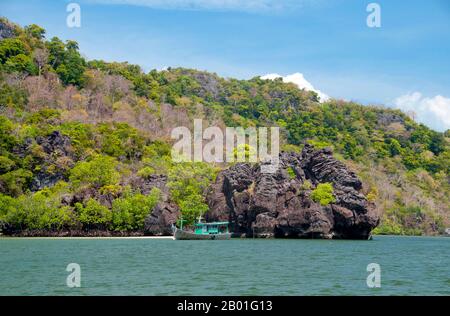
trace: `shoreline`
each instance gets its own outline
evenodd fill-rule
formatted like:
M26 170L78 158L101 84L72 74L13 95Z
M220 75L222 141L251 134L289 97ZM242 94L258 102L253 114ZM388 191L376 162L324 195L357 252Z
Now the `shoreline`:
M174 236L146 236L142 235L130 236L16 236L6 235L0 234L0 239L42 239L79 239L83 240L96 239L138 239L171 240L175 240ZM427 235L423 236L405 235L372 235L377 238L389 237L422 238L450 238L450 236L446 235ZM344 241L351 240L353 239L317 239L299 238L295 239L291 238L255 238L263 240L265 239L280 240L286 239L287 240L339 240ZM234 239L256 239L254 238L243 238L235 237Z
M170 239L174 240L174 236L14 236L0 235L0 239L167 239L171 240Z

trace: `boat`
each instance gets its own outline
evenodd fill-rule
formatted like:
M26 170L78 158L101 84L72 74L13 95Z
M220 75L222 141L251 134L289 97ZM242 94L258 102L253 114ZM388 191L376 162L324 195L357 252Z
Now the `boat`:
M224 240L232 238L228 228L230 222L212 222L208 223L202 222L201 217L194 227L193 231L183 229L183 220L180 220L181 224L181 228L177 228L174 224L172 227L174 235L174 240Z

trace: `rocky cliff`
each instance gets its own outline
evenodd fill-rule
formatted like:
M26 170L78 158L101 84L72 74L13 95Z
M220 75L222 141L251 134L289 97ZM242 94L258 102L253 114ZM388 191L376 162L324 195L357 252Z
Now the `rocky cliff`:
M358 177L339 161L333 158L331 150L327 149L315 150L307 144L301 153L280 153L280 166L275 174L261 173L260 165L253 166L246 163L237 164L219 174L207 197L210 210L206 215L207 221L230 220L233 234L240 236L295 238L319 238L366 239L370 237L371 230L379 224L379 216L375 213L373 204L369 203L361 192L362 184ZM311 198L312 191L319 183L332 182L334 190L335 202L325 206L315 202Z

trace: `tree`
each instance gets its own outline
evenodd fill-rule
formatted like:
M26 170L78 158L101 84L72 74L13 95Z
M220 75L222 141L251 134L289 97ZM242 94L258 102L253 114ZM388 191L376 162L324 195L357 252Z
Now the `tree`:
M43 69L47 63L48 61L48 51L45 49L37 48L39 49L34 50L33 55L33 59L37 66L38 70L38 75L40 78Z
M49 62L64 84L68 85L71 84L79 86L82 86L84 82L84 74L86 67L86 61L81 56L78 51L78 43L74 41L67 41L65 45L59 38L53 37L47 44L47 48L49 52Z
M74 188L89 187L99 189L104 186L117 184L120 178L120 174L116 169L118 163L113 157L97 155L89 161L78 162L71 171L69 178Z
M121 160L129 159L130 160L134 160L142 156L143 148L145 144L145 140L140 131L132 127L125 123L115 123L112 125L104 123L99 125L98 129L102 136L102 142L101 147L103 152L107 154L118 158Z
M1 152L6 151L10 151L17 144L17 140L15 136L14 138L13 131L15 127L15 126L8 118L4 116L0 116L0 150Z
M209 209L205 202L204 195L211 182L215 180L216 170L208 164L201 162L194 163L175 163L169 171L169 176L168 187L170 188L171 198L179 205L184 218L188 220L192 223L195 218Z
M61 80L66 84L71 84L79 86L82 86L84 82L84 73L86 68L86 64L85 60L81 56L78 51L78 44L74 41L67 41L63 64L58 67L56 71L60 76Z
M11 196L17 197L24 193L29 185L33 175L31 171L24 169L18 169L0 175L0 190L5 193Z
M37 69L35 65L30 57L24 54L20 54L13 56L8 59L5 64L5 67L8 72L25 72L29 74L33 75L37 73Z
M21 40L14 38L8 38L0 41L0 62L4 64L8 59L15 56L20 54L27 55L28 55L28 52L24 44Z
M393 156L401 154L403 151L401 146L397 139L390 139L389 149L390 149L391 156Z
M179 206L184 220L189 224L194 223L197 218L203 214L208 211L208 206L205 202L204 198L201 194L197 193L192 193L185 196L184 199L179 202Z
M119 231L143 229L145 218L149 215L160 199L160 190L156 188L153 188L148 196L143 195L139 193L128 192L122 197L114 200L112 206L112 226L114 230Z
M57 37L53 37L50 41L46 43L46 46L49 53L49 62L53 69L55 69L64 62L65 54L65 46L63 42Z
M49 230L56 229L61 229L72 225L74 220L72 211L70 207L61 205L60 196L47 190L42 190L30 195L21 195L17 201L16 208L6 216L6 221L11 224L15 225L19 225L23 228L34 229L45 229Z
M41 27L35 24L31 24L31 25L25 27L25 30L26 34L36 39L40 40L44 38L45 36L46 30Z
M83 225L86 228L102 228L106 227L106 225L110 223L112 219L112 214L111 210L97 201L91 198L86 203L84 207L82 203L76 203L75 206L76 212L77 210L78 219Z

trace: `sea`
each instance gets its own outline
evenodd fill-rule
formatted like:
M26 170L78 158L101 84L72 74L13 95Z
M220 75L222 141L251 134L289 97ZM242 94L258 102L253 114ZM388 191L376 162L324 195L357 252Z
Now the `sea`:
M158 238L0 238L0 295L31 295L35 296L58 295L203 295L211 296L296 295L450 295L450 237L441 237L374 236L373 240L266 239L247 239L186 241Z

